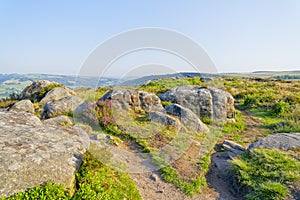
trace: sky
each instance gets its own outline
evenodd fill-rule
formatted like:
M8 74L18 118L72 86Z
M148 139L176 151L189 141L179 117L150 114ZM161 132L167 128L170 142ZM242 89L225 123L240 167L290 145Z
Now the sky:
M190 38L202 47L214 63L218 72L246 72L266 70L300 70L300 1L294 0L191 0L184 1L174 0L155 0L147 1L135 0L87 1L67 0L61 1L57 0L41 1L28 0L24 1L10 0L0 0L0 73L38 73L61 74L78 74L82 66L91 53L101 44L116 35L135 29L150 27L173 30ZM149 51L143 54L131 55L130 59L118 60L119 64L110 73L115 76L122 75L118 69L130 64L129 60L140 59L148 56ZM184 71L187 63L174 60L174 65L184 67L178 70ZM140 65L151 64L151 59ZM164 52L160 57L165 56Z

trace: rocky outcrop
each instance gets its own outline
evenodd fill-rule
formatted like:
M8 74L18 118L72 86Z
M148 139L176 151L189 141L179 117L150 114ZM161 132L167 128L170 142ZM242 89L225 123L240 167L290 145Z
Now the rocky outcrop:
M209 130L207 126L190 110L189 109L184 107L177 104L172 104L168 106L165 109L168 114L174 115L180 118L181 123L187 127L189 129L193 131L200 132L205 132L203 133L209 132Z
M80 105L84 103L84 102L81 98L74 96L70 96L63 98L56 101L46 103L45 107L44 105L44 110L42 114L42 117L45 118L49 118L54 117L60 115L64 115L73 113L73 111L77 109Z
M10 110L21 111L27 112L34 113L34 106L30 100L22 100L20 101L15 103L10 109Z
M163 109L159 97L154 94L146 92L140 91L121 88L115 88L113 89L108 91L103 97L99 99L99 101L103 101L107 100L111 102L113 107L122 109L126 109L130 108L134 109L138 109L140 108L146 111L162 111Z
M41 101L39 103L40 106L44 106L46 103L54 101L61 99L65 97L72 96L70 95L74 94L71 90L67 88L57 87L55 88L54 88L48 92L47 93L43 99L41 99Z
M224 121L228 119L231 119L235 117L234 101L233 97L227 92L220 89L214 88L205 88L198 86L185 85L187 86L181 86L173 88L160 95L160 99L163 101L171 101L172 103L176 103L180 105L188 108L194 112L198 116L201 118L213 118Z
M63 185L72 193L75 179L75 173L81 163L81 158L89 144L89 139L85 131L76 127L48 126L43 125L35 115L25 112L19 112L11 111L9 112L0 112L0 160L1 164L0 169L0 197L9 196L44 183L50 180Z
M255 148L275 148L285 150L296 149L300 149L300 133L279 133L275 134L272 134L266 137L262 138L255 142L250 145L248 149L251 150Z
M25 99L36 100L41 100L46 93L49 87L49 86L54 85L59 85L59 84L55 82L51 82L46 80L36 80L38 81L34 81L32 84L28 86L20 93L19 98L21 100Z

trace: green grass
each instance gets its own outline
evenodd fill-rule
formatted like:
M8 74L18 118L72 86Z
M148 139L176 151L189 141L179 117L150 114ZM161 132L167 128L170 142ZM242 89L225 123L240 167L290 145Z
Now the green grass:
M45 200L60 200L58 199L65 200L70 199L70 198L65 191L64 187L62 185L58 185L54 183L48 182L46 184L32 188L25 192L21 192L13 196L6 198L1 198L1 200L32 200L36 199Z
M248 186L252 189L251 193L247 195L247 199L252 200L277 200L284 199L288 194L288 190L287 186L292 182L300 180L300 162L290 157L285 153L279 150L275 149L256 149L250 153L246 153L239 157L233 159L232 164L232 168L240 182L244 185Z
M89 103L94 102L96 101L106 93L110 88L104 88L100 87L95 90L96 89L86 88L80 88L76 90L75 91L77 96L81 98L87 102Z
M271 132L276 133L285 133L296 132L300 132L300 110L298 107L289 111L289 112L282 114L278 115L274 115L273 112L261 107L257 107L255 108L251 108L250 111L256 116L262 119L265 127L271 130ZM282 124L284 125L279 125L280 122L284 123Z
M140 87L137 89L153 93L158 94L158 95L174 87L180 86L183 85L194 85L205 86L206 84L200 81L200 77L195 77L191 78L185 77L184 77L177 79L167 78L155 80L153 80L148 84Z
M0 108L8 108L14 104L14 103L18 101L14 100L3 100L5 101L1 101L0 104Z
M203 189L207 187L207 184L205 176L209 169L210 160L211 152L209 152L199 160L199 173L195 175L196 176L192 179L185 179L181 178L175 169L170 165L161 165L165 167L163 167L159 169L159 171L161 175L163 180L169 183L173 184L179 189L187 195L190 196L201 193Z
M184 192L185 194L189 196L193 196L194 194L201 193L201 189L207 186L206 180L204 176L199 176L192 180L185 180L180 178L176 170L170 166L168 166L161 168L159 171L162 177L166 182L174 184L177 188Z
M245 127L244 121L244 117L240 111L236 110L235 123L229 122L227 122L223 125L222 130L225 133L237 132L240 133L244 131Z

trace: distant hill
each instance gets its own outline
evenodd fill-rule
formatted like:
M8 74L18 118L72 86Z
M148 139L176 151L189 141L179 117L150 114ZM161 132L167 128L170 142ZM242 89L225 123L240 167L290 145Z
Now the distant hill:
M0 98L6 97L13 92L18 93L24 89L28 85L35 80L45 80L54 81L65 85L68 87L75 89L82 87L88 87L92 88L113 86L116 85L133 86L137 86L147 82L148 81L157 79L175 77L175 78L186 77L195 77L197 76L206 78L221 77L241 77L264 78L271 78L289 80L300 80L300 70L296 70L294 71L258 71L250 73L227 73L213 74L190 72L183 72L172 74L156 75L152 75L128 80L120 80L116 78L101 78L99 81L97 77L78 77L70 75L37 74L0 74Z
M300 80L300 70L295 70L293 71L257 71L249 73L225 73L222 75L233 76L241 76L245 77L262 78L272 78L279 79L290 80L295 79Z
M0 98L6 97L10 94L16 92L14 93L18 93L21 91L28 85L32 82L36 80L46 80L53 81L66 85L66 86L74 89L82 87L89 87L93 88L101 86L102 87L106 87L114 85L118 82L118 79L112 78L102 78L99 80L95 77L80 77L63 75L41 74L0 74Z

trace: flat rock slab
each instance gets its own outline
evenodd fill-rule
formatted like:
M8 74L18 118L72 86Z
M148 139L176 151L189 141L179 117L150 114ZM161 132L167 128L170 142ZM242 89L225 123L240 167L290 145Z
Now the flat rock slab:
M300 133L276 133L278 134L273 134L261 139L251 144L248 149L250 150L256 148L275 148L285 150L296 149L300 149Z
M0 187L0 197L10 196L14 194L42 184L48 181L52 181L59 184L63 184L71 193L74 186L75 174L82 161L82 156L88 144L88 137L82 129L75 127L72 128L59 126L45 126L40 122L36 122L32 124L28 122L32 119L36 120L35 116L28 113L19 113L17 118L10 118L13 112L0 112Z

